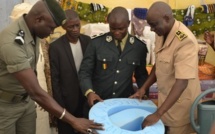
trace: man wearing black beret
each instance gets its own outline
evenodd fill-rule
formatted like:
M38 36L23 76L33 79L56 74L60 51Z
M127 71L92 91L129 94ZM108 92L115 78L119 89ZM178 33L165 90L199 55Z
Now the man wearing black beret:
M42 107L53 115L64 121L68 122L74 129L81 133L87 134L91 129L90 133L94 133L93 129L102 129L102 125L89 120L81 118L77 118L67 112L65 108L63 108L54 101L52 97L47 94L40 86L37 79L36 74L36 66L39 54L39 42L40 38L45 38L53 32L55 28L63 24L65 19L65 15L59 4L54 0L40 0L32 7L28 14L25 14L18 19L12 23L0 33L0 103L0 134L35 134L36 132L35 128L36 124L36 120L35 101Z

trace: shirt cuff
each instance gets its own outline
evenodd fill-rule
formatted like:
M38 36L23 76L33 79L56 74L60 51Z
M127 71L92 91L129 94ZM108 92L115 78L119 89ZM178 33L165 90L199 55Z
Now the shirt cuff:
M95 92L91 89L88 89L85 93L86 98L88 94L92 92L94 93Z

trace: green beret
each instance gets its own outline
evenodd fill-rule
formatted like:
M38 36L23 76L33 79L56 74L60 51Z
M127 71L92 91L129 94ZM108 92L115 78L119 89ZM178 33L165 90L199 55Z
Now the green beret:
M44 0L45 6L46 4L48 11L49 9L49 12L51 15L57 26L60 26L64 24L66 19L66 17L65 13L58 2L55 0Z

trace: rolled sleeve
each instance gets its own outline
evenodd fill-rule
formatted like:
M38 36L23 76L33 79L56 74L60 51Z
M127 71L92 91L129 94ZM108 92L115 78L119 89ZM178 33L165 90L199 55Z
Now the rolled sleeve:
M0 48L0 54L1 52L0 58L5 62L7 66L6 67L8 71L8 72L12 73L20 71L26 69L31 68L30 63L31 60L33 60L33 58L28 59L26 54L24 50L19 46L12 44L7 44L9 45L5 45Z

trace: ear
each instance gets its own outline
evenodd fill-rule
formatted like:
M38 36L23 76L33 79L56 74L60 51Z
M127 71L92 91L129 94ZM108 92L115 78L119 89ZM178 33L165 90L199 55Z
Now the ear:
M65 31L66 30L66 26L67 22L66 23L62 25L62 27Z
M36 23L42 23L40 22L44 20L44 16L40 15L39 15L37 16L36 17Z
M130 24L130 23L129 19L127 25L128 23L128 28Z
M170 18L170 16L166 14L163 16L163 19L167 22L169 22Z

